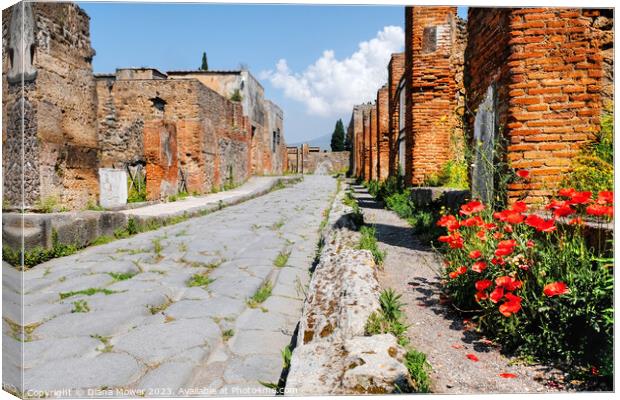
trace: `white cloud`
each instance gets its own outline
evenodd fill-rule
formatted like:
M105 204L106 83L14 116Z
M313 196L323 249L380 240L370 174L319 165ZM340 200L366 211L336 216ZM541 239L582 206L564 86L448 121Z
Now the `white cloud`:
M383 30L378 32L375 38L359 43L357 52L339 61L332 50L325 50L320 58L310 65L302 72L291 71L285 59L279 59L274 70L265 71L260 74L261 79L266 79L276 88L283 90L285 96L305 104L307 112L312 115L327 116L351 111L353 105L374 100L378 89L387 82L387 67L391 54L402 50L404 42L404 34L402 28L397 26L386 26Z

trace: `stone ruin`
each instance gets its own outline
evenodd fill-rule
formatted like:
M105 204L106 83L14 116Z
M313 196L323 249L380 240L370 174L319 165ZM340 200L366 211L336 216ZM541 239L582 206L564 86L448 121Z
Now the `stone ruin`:
M125 171L128 178L147 173L147 198L162 199L179 192L206 193L242 183L254 174L280 174L287 169L282 110L264 97L262 86L248 71L181 71L161 72L153 68L121 68L110 74L93 75L92 62L95 52L91 46L88 15L74 3L22 2L3 11L3 155L5 208L36 210L45 202L71 209L82 209L105 198L105 204L123 203L122 193L100 193L100 190L120 190L119 185L99 178L114 170ZM158 170L160 158L149 156L149 151L168 151L148 148L149 127L166 126L176 140L176 150L165 180L157 174L148 177L149 172ZM159 141L151 144L167 145L173 142ZM240 99L232 97L236 90L240 93Z

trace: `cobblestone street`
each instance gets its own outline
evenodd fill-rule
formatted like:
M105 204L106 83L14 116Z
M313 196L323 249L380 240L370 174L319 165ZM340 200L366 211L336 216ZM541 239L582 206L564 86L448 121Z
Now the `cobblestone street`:
M19 387L20 347L14 323L20 320L19 296L20 273L7 264L3 265L5 313L3 323L5 360L3 373L7 383L15 383L21 391L40 390L93 389L105 393L105 389L144 390L146 396L169 396L199 394L244 394L240 390L258 390L263 394L271 392L258 382L278 382L282 369L282 351L290 342L300 315L323 214L336 187L336 180L327 176L306 176L303 182L212 214L108 244L89 248L74 255L43 263L24 273L24 308L26 336L23 346L24 388ZM267 281L272 283L271 295L262 303L249 307L248 302ZM90 395L87 391L71 391L71 396Z

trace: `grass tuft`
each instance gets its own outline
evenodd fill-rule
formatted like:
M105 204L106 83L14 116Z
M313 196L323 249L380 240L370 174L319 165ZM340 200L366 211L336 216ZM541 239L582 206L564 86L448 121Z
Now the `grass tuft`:
M266 300L270 297L273 287L271 281L266 281L256 292L251 298L246 301L247 305L251 308L256 308Z
M274 261L274 265L279 268L280 268L284 267L287 263L290 256L290 250L284 250L286 251L282 251L279 253Z

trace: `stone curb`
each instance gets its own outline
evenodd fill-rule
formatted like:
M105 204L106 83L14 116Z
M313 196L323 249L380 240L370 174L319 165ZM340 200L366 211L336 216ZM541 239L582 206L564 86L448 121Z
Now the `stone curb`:
M380 288L376 275L376 265L370 251L355 249L358 234L352 230L354 224L350 216L352 209L343 204L344 191L340 191L335 197L328 219L328 227L321 235L324 245L311 281L298 330L297 345L293 352L286 382L285 394L312 395L390 393L409 388L410 376L403 362L405 351L391 334L365 336L366 322L372 313L380 309L379 298Z

